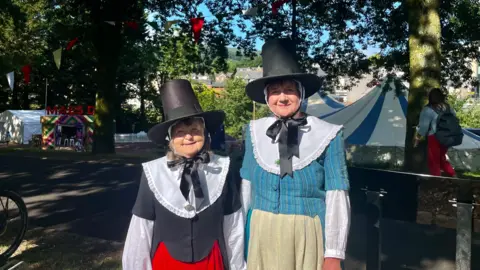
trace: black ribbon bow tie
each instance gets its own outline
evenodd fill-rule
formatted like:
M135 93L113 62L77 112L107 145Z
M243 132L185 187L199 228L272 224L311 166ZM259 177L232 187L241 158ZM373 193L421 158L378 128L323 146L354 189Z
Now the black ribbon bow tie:
M198 170L198 166L202 163L210 163L210 156L207 151L203 151L192 158L185 158L183 157L177 160L167 161L168 168L172 168L183 164L184 166L181 179L180 188L181 191L186 200L188 200L190 189L190 183L191 181L194 191L195 197L199 198L203 198L204 196L199 178Z
M293 156L299 157L298 129L299 127L307 124L306 115L305 117L294 119L277 119L267 130L265 134L273 140L274 140L278 137L278 141L280 160L280 177L282 178L288 174L293 178L292 159Z

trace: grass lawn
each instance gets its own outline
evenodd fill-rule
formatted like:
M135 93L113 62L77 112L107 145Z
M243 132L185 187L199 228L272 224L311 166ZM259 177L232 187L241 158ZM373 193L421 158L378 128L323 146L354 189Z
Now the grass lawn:
M38 228L28 230L25 239L20 247L11 259L12 262L21 261L25 263L18 269L39 270L85 270L89 269L102 270L121 270L121 260L123 244L115 242L92 238L85 237L77 235L48 229Z

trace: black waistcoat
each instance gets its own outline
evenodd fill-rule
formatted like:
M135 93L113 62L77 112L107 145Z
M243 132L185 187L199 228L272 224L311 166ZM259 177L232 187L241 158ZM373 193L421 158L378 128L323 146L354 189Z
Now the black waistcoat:
M154 223L152 249L151 254L152 259L159 244L163 242L171 256L175 259L183 262L192 263L197 262L208 256L212 249L215 241L219 242L222 255L225 266L228 265L227 258L225 251L225 245L223 231L223 225L224 211L222 202L224 198L223 193L217 201L191 219L181 217L171 212L156 201L155 208L155 214L157 218Z

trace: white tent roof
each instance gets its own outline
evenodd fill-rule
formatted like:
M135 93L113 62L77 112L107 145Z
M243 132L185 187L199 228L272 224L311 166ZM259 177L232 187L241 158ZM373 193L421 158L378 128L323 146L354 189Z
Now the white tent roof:
M408 103L407 98L408 92L402 92L397 96L394 82L390 84L391 90L383 94L382 87L385 82L354 103L348 106L320 116L320 118L332 123L345 125L344 134L347 143L359 145L386 146L393 146L404 147L406 128L406 118ZM463 143L455 148L458 149L480 149L480 136L464 129L464 135Z
M20 119L22 122L27 123L36 123L40 124L40 118L41 116L45 116L45 110L7 110L11 113L16 117Z

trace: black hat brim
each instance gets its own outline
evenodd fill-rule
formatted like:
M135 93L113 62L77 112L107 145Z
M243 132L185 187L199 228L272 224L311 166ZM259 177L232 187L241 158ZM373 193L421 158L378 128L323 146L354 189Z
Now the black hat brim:
M148 131L148 138L153 142L157 144L166 144L167 140L168 131L171 125L178 121L193 117L203 117L207 131L212 135L218 130L223 123L225 118L225 112L218 110L214 111L201 112L194 114L184 116L176 119L172 119L155 125Z
M272 81L284 79L290 79L299 81L304 86L305 90L305 94L304 98L307 98L311 96L319 90L323 82L323 78L318 76L314 74L302 73L293 74L272 76L263 77L250 82L246 86L246 92L250 99L256 102L265 104L266 102L264 93L264 89L266 85Z

